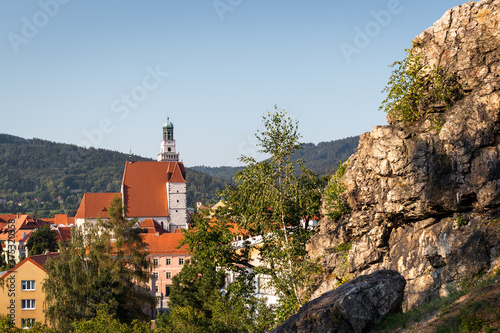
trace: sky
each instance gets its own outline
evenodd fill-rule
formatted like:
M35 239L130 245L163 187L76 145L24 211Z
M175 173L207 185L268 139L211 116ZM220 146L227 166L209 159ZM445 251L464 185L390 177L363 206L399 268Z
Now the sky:
M436 21L449 9L466 1L442 0L360 0L356 1L308 0L44 0L35 1L1 0L0 8L0 133L113 150L153 158L159 153L163 125L168 117L173 124L177 150L185 166L236 166L241 155L258 157L254 133L263 127L262 116L276 106L298 122L303 142L319 143L362 134L386 123L385 113L378 109L385 96L382 92L391 74L390 64L403 58L413 39Z

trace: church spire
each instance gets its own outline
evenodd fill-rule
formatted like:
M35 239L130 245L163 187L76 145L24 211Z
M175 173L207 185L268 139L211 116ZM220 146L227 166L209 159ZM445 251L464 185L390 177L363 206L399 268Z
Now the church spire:
M158 161L170 161L179 162L179 154L175 150L174 129L174 125L170 121L168 116L167 121L163 126L163 139L161 143L161 151L158 155Z

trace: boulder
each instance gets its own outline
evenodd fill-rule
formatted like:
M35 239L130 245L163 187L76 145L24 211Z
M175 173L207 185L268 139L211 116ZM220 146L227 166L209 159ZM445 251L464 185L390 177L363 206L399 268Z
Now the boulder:
M389 270L381 270L368 275L360 276L306 304L293 317L271 332L278 333L305 333L313 332L317 333L328 332L356 333L365 332L374 324L382 320L387 314L402 311L402 303L406 281L398 272Z

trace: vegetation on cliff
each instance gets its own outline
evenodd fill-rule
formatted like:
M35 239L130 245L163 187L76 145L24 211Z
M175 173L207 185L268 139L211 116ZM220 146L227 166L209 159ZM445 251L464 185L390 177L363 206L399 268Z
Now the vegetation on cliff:
M379 108L388 113L388 118L400 121L404 124L422 120L430 115L432 120L438 128L442 123L434 117L434 113L440 110L445 110L453 105L461 96L461 85L458 83L456 75L447 73L442 66L432 67L425 65L419 52L419 45L417 41L412 49L405 49L408 55L404 60L395 62L391 65L394 69L386 87L382 90L388 95Z

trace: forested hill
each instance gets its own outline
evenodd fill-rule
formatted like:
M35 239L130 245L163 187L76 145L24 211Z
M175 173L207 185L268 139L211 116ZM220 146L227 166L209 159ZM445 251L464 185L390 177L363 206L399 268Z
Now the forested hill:
M37 212L39 217L51 215L55 212L65 212L71 215L75 214L84 192L119 192L123 174L124 164L130 157L126 154L109 150L89 148L82 148L75 145L57 143L39 139L25 139L18 137L4 134L0 134L0 213ZM187 192L188 207L196 201L216 203L218 199L215 194L217 190L225 187L226 182L187 168L188 187ZM133 155L132 159L136 161L143 161L152 160Z
M299 150L294 157L294 159L303 159L307 167L313 171L317 175L322 176L330 174L338 167L339 163L345 161L356 151L359 141L359 136L326 142L321 142L318 144L308 143L303 145L303 149ZM222 179L228 182L232 181L234 174L242 169L242 167L226 167L228 166L218 167L196 166L191 169Z

